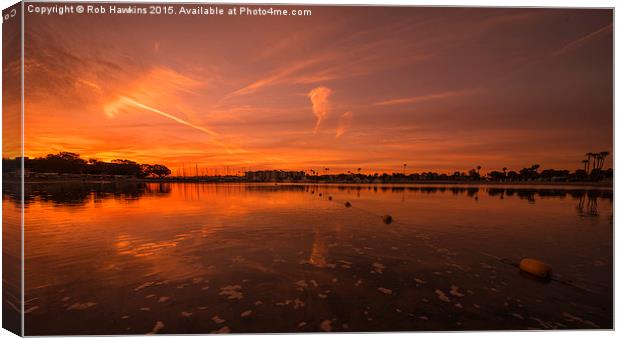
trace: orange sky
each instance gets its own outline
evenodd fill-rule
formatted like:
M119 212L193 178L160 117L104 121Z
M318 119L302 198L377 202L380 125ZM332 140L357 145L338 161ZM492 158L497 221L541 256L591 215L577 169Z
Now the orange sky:
M517 170L537 162L543 167L579 168L584 152L612 150L612 10L593 10L331 7L311 7L311 17L246 17L91 15L40 16L26 13L26 81L25 154L32 157L60 151L75 151L85 158L112 159L125 158L144 163L162 163L175 170L180 167L238 168L321 169L328 167L333 172L362 169L367 172L400 170L405 162L409 170L465 171L481 164L484 171L506 167Z

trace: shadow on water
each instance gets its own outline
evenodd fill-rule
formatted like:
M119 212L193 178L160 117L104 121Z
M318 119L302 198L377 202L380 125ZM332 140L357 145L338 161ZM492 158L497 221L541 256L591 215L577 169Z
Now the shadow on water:
M589 191L585 194L579 196L579 202L576 208L580 217L599 217L598 206L598 202L600 196L602 199L606 198L602 196L596 191ZM611 203L611 196L609 199Z
M63 182L61 183L41 183L25 184L24 203L26 207L35 201L50 202L57 205L73 205L77 206L92 202L97 202L106 199L117 199L129 201L136 200L144 196L149 196L165 195L170 193L171 189L169 183L147 184L142 182L102 183ZM4 192L4 197L14 202L18 202L20 185L6 185Z
M232 193L247 192L303 192L316 191L320 188L336 189L341 192L354 193L359 198L363 192L375 194L380 193L403 193L403 202L405 193L465 195L476 200L485 192L487 196L502 199L509 197L516 197L531 203L536 203L537 198L571 198L577 200L576 208L580 216L587 217L594 217L598 216L597 205L599 200L606 200L613 203L613 191L609 190L586 188L556 188L502 187L418 186L366 185L328 185L324 186L297 184L279 184L234 184L218 185L217 192L227 191ZM30 183L25 185L25 206L36 200L66 205L81 205L106 199L136 200L145 196L163 196L169 194L172 190L170 183L118 182L88 183L79 182L62 182L58 183ZM13 201L19 198L19 184L6 184L4 192L5 197ZM204 184L191 184L195 191L200 191L199 186ZM183 189L192 189L182 185Z

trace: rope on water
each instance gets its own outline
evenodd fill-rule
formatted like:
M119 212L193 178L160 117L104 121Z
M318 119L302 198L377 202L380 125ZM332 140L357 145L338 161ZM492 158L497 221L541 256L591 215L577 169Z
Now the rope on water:
M552 275L547 278L542 278L538 276L530 274L531 275L543 279L545 279L578 289L582 291L588 292L589 293L596 294L598 293L583 286L579 285L575 282L571 280L561 279ZM523 271L526 273L530 273L522 268L522 264L519 264L506 258L502 258L488 253L482 252L478 252L481 254L494 259L504 264L517 268L521 271Z
M320 198L323 197L327 197L329 201L343 204L347 208L349 208L357 210L376 217L380 219L387 224L395 224L399 225L404 226L411 230L414 229L421 229L427 231L433 232L437 234L444 235L448 233L446 232L440 231L435 228L431 228L418 225L409 224L395 219L389 214L379 214L372 211L357 206L349 201L337 199L330 195L321 194ZM314 194L316 192L314 190L310 190L310 193Z
M413 227L412 225L399 221L393 219L389 214L383 215L359 207L352 204L348 201L338 200L329 195L327 200L342 203L347 208L352 208L379 218L386 224L396 223L404 226ZM561 279L551 275L550 274L551 269L549 267L549 276L545 279L584 291L589 293L598 294L594 291L583 286L577 284L573 280ZM506 258L502 258L485 252L476 252L478 253L496 260L501 263L511 266L527 273L528 273L521 265ZM318 196L323 197L324 193L319 193ZM542 277L529 273L534 276L540 278ZM310 192L314 195L314 189ZM544 265L541 261L540 263Z

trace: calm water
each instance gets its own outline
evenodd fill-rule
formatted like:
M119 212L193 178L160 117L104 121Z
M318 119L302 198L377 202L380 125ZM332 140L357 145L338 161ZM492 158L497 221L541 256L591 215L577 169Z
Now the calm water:
M81 334L251 332L373 331L434 330L612 328L612 191L569 187L427 186L361 186L262 184L136 184L130 185L28 184L25 211L26 298L26 334ZM501 260L517 262L524 257L538 258L551 265L557 278L572 281L570 285L533 279ZM386 225L381 218L383 214L393 215L394 222ZM12 205L10 198L4 198L5 208Z

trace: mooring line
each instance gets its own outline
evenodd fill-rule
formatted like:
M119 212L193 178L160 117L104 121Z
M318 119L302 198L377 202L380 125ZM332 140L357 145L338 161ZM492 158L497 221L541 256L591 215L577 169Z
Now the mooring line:
M580 290L588 292L594 294L598 294L598 293L583 286L577 285L574 281L570 280L565 280L555 277L552 275L548 278L548 280L560 283L561 284L579 289ZM519 264L510 260L506 258L502 258L485 252L478 252L481 254L487 256L496 260L504 264L517 268L521 270Z
M346 208L350 208L358 210L382 219L383 223L388 224L395 223L406 227L410 230L413 228L418 228L420 227L405 223L401 221L395 220L388 214L382 215L374 212L354 205L348 201L336 199L330 195L324 196L324 192L316 194L319 198L327 197L328 201L332 201L338 203L343 203ZM598 293L585 287L578 285L573 280L565 280L552 276L546 279L552 281L590 293L594 294L598 294ZM506 258L502 258L488 253L472 251L474 253L480 254L494 259L502 263L516 268L521 270L520 265ZM431 230L431 232L442 233L434 229L426 228L423 230ZM382 218L389 216L390 218L389 222L387 222ZM314 195L314 190L311 191ZM539 278L541 278L533 275L532 276Z

